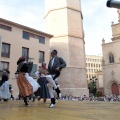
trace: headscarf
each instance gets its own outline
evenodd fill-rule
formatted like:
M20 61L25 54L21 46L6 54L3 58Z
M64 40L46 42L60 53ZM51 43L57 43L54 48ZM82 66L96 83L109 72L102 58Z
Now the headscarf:
M43 68L46 69L46 63L43 62L42 65Z
M25 57L22 56L18 59L17 64L17 65L24 61L25 61Z
M2 78L0 82L0 86L2 86L3 83L8 80L8 76L6 75L2 75Z

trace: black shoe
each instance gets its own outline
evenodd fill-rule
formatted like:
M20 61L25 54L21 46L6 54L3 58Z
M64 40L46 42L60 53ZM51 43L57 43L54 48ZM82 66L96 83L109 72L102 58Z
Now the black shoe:
M8 99L4 99L4 102L8 102Z
M35 102L35 98L34 96L32 102Z
M57 92L57 95L59 99L61 97L61 93L58 87L54 90Z
M31 105L27 104L24 104L25 107L29 107Z

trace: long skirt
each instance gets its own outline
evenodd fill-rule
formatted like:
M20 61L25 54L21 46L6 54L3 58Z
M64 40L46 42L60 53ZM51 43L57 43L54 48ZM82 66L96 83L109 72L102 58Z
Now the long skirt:
M33 89L33 93L37 91L40 86L37 82L38 81L35 81L31 76L30 77L28 73L26 73L25 76L29 83L32 85Z
M47 82L45 77L41 77L37 80L38 84L42 87L41 88L40 87L36 93L36 96L40 96L42 98L50 98L49 91L48 92Z
M1 87L0 85L0 98L6 99L10 99L10 96L9 85L8 81L5 81L2 85Z
M19 73L17 79L17 83L21 96L25 97L30 95L33 94L33 87L32 86L28 81L23 73Z

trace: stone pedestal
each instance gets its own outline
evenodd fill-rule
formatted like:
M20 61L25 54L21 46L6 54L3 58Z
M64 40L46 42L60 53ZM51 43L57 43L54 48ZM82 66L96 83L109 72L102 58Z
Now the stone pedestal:
M84 69L78 68L68 67L64 69L63 69L59 78L58 84L59 82L60 86L60 87L62 94L63 95L67 94L68 95L72 95L77 97L85 95L87 96L89 95L89 91L88 91L86 78L85 73L86 75L86 70Z

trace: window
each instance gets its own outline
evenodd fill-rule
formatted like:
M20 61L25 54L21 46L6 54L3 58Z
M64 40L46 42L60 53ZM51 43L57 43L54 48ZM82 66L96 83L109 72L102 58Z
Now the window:
M109 61L110 63L114 63L114 56L111 52L109 55Z
M87 73L87 77L88 79L88 75Z
M45 44L45 37L40 36L39 41L39 43Z
M22 47L22 57L23 55L28 62L29 52L29 48Z
M89 78L91 78L91 75L89 73Z
M23 32L23 37L24 39L28 39L29 41L29 33L24 31Z
M6 57L9 58L10 56L10 44L2 43L2 50L1 55L2 57Z
M3 69L5 69L9 70L9 64L10 63L1 61L0 68L0 76Z
M45 62L44 61L44 52L43 51L39 51L39 63Z
M98 64L96 64L96 67L98 67Z
M12 31L12 27L6 25L0 24L0 28L3 29L10 31Z
M90 67L90 63L88 63L88 67Z
M45 44L45 37L37 35L37 34L32 33L25 31L23 31L23 39L25 39L29 40L30 37L34 38L39 39L39 43Z
M91 67L93 67L93 64L91 62Z
M39 36L35 34L31 33L29 33L29 36L33 38L39 39Z
M101 65L99 63L99 69Z

